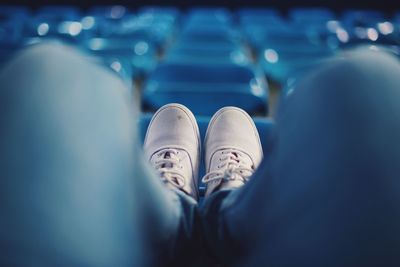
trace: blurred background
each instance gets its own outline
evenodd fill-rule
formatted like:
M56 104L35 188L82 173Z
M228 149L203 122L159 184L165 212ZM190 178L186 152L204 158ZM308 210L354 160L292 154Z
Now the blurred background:
M265 146L271 131L277 104L286 94L290 93L297 80L331 57L344 54L347 50L362 46L366 49L385 51L400 56L400 1L255 1L251 0L243 1L119 1L117 5L110 1L13 1L4 1L0 6L0 66L5 64L17 51L27 46L46 41L67 43L74 47L90 60L102 65L123 79L130 90L130 98L142 111L138 124L141 128L143 137L152 114L162 105L173 102L181 103L189 107L196 116L203 136L210 116L222 106L237 106L247 111L255 120Z

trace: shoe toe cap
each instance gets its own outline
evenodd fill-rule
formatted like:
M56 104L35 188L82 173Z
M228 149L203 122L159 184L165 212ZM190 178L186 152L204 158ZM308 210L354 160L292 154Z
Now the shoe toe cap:
M178 104L171 104L161 108L154 116L148 128L144 145L146 150L155 150L164 147L181 147L189 152L196 151L199 144L197 124L193 115L186 107Z
M219 149L232 147L233 148L239 149L245 152L257 163L262 160L262 150L259 135L256 127L250 116L244 111L238 108L232 107L228 107L222 109L215 114L210 124L207 134L206 141L207 153L209 157L215 151Z

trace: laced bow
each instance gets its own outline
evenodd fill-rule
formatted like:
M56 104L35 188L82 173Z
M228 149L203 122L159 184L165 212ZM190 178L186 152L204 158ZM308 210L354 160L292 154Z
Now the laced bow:
M168 183L178 188L183 188L185 184L185 180L181 172L183 168L181 164L181 159L179 156L180 152L176 149L163 149L156 154L156 159L154 162L155 168L164 183Z
M205 175L202 180L203 183L209 183L213 181L219 181L217 180L228 181L232 181L239 180L243 182L247 182L254 171L252 164L249 160L244 157L242 153L234 149L228 149L221 152L224 156L220 158L220 162L216 170L210 172Z

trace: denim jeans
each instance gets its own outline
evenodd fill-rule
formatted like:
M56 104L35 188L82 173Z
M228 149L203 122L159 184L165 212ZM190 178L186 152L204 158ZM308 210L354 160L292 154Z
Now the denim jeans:
M400 262L400 198L400 143L397 139L400 135L400 64L390 56L373 52L359 52L334 60L299 83L283 100L276 122L275 136L269 147L268 156L248 183L239 190L216 192L200 206L184 194L166 189L142 157L137 126L138 108L130 98L129 89L116 75L92 63L71 48L54 44L41 44L20 53L0 71L1 130L0 143L0 228L1 266L109 266L190 265L204 261L203 266L210 266L206 254L225 266L354 266L377 265L398 266Z
M276 121L276 130L268 152L269 156L245 186L235 191L219 192L206 201L203 215L207 241L210 250L224 265L231 266L400 266L400 181L400 62L388 55L370 51L359 50L333 60L298 83L283 100Z

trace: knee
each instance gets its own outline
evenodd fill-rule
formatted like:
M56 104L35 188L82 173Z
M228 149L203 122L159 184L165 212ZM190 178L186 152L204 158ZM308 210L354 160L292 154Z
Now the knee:
M313 147L317 142L329 151L333 148L337 150L350 151L359 153L374 153L392 150L400 152L400 147L393 148L400 133L400 127L398 119L400 115L400 106L397 101L400 97L400 64L396 58L386 53L372 51L358 50L341 55L328 63L322 68L300 82L293 92L285 101L277 122L277 127L281 143L287 144L289 150L295 149L300 146L305 147ZM318 147L316 154L321 152ZM354 149L357 143L358 148Z
M45 65L49 62L61 62L71 57L75 59L79 57L79 53L76 49L71 46L66 45L62 43L54 41L48 41L28 46L21 50L16 54L11 62L18 63L22 61L28 66L34 65L36 67Z
M392 107L397 110L397 101L400 97L400 92L399 88L400 80L400 63L397 58L387 53L362 49L344 53L329 61L322 67L299 82L291 94L285 99L284 104L285 110L292 110L296 109L296 117L307 112L320 114L331 113L337 116L343 111L348 115L357 114L353 111L359 111L362 115L390 113L388 109Z

